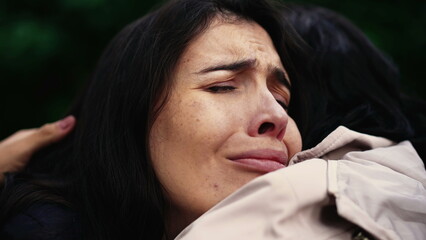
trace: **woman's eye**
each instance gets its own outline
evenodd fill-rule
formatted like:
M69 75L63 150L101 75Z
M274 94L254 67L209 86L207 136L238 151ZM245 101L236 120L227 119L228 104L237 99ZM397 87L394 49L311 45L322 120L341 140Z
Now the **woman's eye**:
M215 93L223 93L232 91L236 89L236 87L230 86L212 86L208 88L208 91Z
M286 112L288 109L288 105L285 103L279 100L275 100L277 101L280 106L281 104L281 106Z

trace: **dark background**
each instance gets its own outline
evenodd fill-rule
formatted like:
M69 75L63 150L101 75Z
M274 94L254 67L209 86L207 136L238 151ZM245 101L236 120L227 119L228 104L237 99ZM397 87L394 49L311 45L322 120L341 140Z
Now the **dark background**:
M158 5L158 1L140 0L0 0L0 140L18 129L36 127L46 122L54 121L62 117L66 112L75 95L90 75L102 50L108 42L122 27L141 16ZM402 86L404 91L412 95L416 95L426 99L426 14L426 1L416 0L387 1L383 0L298 0L292 2L310 3L326 7L341 13L361 28L378 47L389 55L400 68L402 76Z

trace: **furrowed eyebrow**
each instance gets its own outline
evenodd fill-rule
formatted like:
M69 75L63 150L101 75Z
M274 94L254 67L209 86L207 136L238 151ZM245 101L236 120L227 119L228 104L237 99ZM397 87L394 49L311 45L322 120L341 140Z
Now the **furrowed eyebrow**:
M228 71L236 72L249 68L253 67L255 65L256 61L255 59L247 59L249 60L244 60L231 63L227 64L221 64L213 66L208 67L196 73L199 74L203 74L211 72L223 70Z
M291 84L289 80L284 72L284 71L279 68L273 68L272 71L275 76L279 82L289 89L290 90L291 88Z

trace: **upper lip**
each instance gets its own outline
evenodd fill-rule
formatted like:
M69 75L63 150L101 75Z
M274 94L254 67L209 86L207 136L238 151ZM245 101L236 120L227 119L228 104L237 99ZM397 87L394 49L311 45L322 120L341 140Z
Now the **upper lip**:
M233 160L244 159L253 159L266 160L270 160L275 161L284 165L287 165L288 159L287 152L278 150L266 149L260 149L256 150L251 150L240 153L233 155L227 159Z

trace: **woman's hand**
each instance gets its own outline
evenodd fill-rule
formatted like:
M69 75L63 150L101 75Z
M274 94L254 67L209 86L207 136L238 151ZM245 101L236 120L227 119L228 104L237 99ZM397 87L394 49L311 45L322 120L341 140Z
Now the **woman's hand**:
M76 119L72 116L68 116L68 117L53 123L46 124L39 128L20 130L2 141L0 141L0 184L4 179L3 173L8 172L16 172L22 170L26 165L33 154L37 151L44 147L60 140L66 136L71 131L75 125Z

